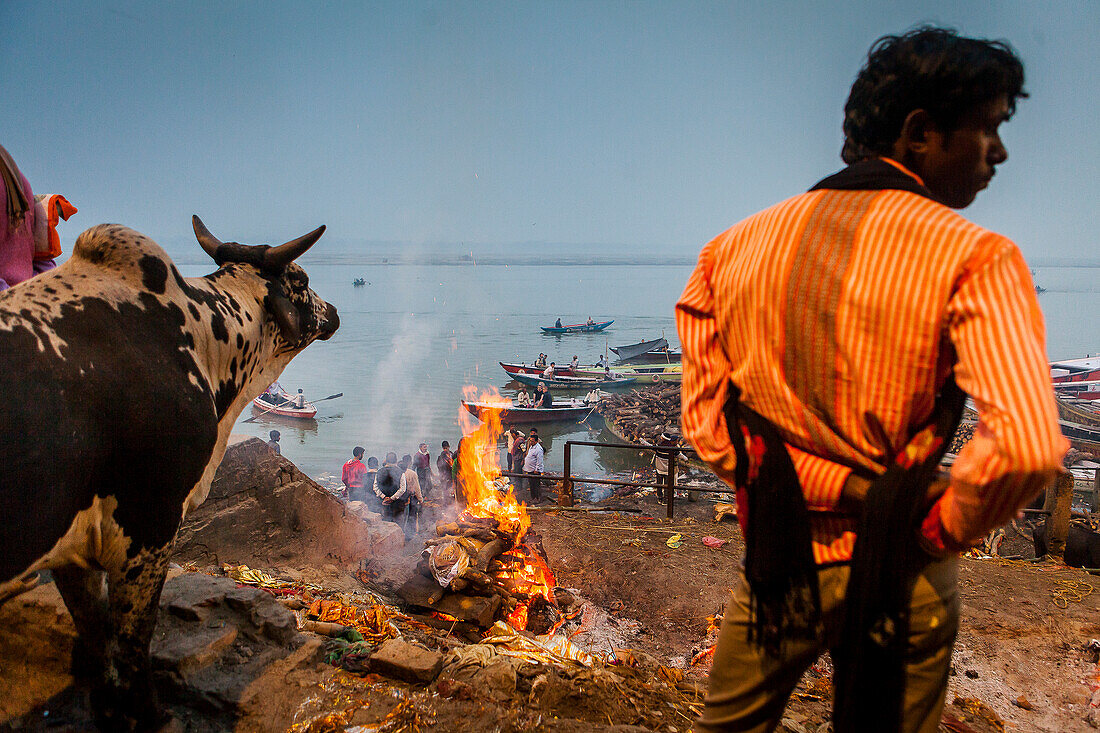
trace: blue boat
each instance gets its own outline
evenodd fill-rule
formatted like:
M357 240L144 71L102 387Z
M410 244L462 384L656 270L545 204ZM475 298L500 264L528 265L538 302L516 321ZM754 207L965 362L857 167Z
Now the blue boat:
M602 389L631 386L638 380L634 376L607 380L600 378L560 376L550 379L544 378L540 375L515 373L510 375L513 380L529 386L536 386L541 383L552 389L563 389L590 390L597 387Z
M574 324L557 327L540 327L544 333L553 334L582 333L602 331L614 322L614 320L608 320L610 321L588 324Z

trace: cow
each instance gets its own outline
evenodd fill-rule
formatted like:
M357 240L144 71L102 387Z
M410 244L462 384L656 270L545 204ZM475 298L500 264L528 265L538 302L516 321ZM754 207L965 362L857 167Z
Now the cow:
M149 646L170 552L181 520L205 499L235 422L248 403L276 378L291 359L314 340L330 338L340 325L336 309L309 290L307 273L293 261L317 241L325 227L276 247L219 242L195 215L193 225L198 242L220 268L205 277L183 279L161 246L134 230L110 223L82 232L67 263L0 294L0 540L0 603L35 585L39 571L50 570L78 631L72 657L73 674L88 680L96 723L107 730L152 729L168 721L159 705L150 674Z

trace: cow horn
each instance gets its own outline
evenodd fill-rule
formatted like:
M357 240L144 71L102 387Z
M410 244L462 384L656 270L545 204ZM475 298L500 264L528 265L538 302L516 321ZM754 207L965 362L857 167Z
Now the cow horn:
M217 261L217 250L223 243L211 234L197 215L193 215L193 228L198 242L202 247L211 257Z
M326 227L323 225L313 231L296 239L279 246L268 249L264 254L264 268L274 270L280 270L306 252L320 237L325 231Z

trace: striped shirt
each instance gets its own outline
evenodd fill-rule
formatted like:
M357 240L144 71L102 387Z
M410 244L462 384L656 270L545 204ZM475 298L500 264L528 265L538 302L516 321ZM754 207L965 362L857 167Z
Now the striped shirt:
M684 432L703 459L732 486L735 458L723 412L731 380L741 391L741 401L774 424L785 441L811 512L814 559L819 563L850 560L856 520L835 512L843 485L853 469L881 475L889 461L930 418L936 393L953 367L958 385L974 399L981 418L973 439L962 449L951 471L950 487L937 505L943 530L958 543L970 543L1007 519L1055 477L1068 444L1060 433L1045 352L1045 329L1027 264L1009 239L978 226L912 188L924 190L921 180L894 161L881 159L898 170L886 169L910 185L849 190L819 189L786 200L743 221L706 244L675 310L683 353L682 420Z

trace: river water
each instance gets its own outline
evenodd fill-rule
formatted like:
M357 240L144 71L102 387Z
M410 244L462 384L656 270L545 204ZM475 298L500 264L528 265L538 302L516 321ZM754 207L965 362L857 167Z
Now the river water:
M592 363L607 347L663 336L678 346L672 310L693 265L690 257L636 257L628 251L601 251L598 258L581 247L552 248L552 255L494 251L462 258L447 250L410 252L376 246L327 246L324 239L302 259L315 291L339 309L342 327L330 341L314 343L294 360L283 373L282 384L315 400L340 391L344 397L319 403L316 421L303 422L266 415L245 423L254 413L247 409L234 432L265 438L272 427L282 432L282 453L313 477L331 485L356 444L365 447L367 455L414 453L423 440L435 456L445 438L454 446L460 436L459 405L464 384L514 394L498 361L533 361L540 351L559 363L567 363L575 353L583 363ZM1100 352L1100 268L1039 268L1035 280L1048 290L1038 298L1047 320L1049 358L1074 358ZM614 440L596 415L587 424L557 423L541 425L548 473L561 470L564 440ZM649 463L649 458L633 451L575 448L574 471L621 474ZM606 332L555 337L543 335L538 326L585 321L590 316L596 321L616 319ZM211 270L194 244L170 249L185 276L201 275ZM354 288L355 277L364 277L370 284Z

